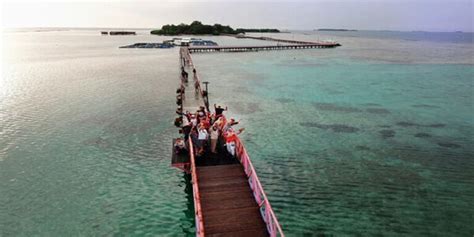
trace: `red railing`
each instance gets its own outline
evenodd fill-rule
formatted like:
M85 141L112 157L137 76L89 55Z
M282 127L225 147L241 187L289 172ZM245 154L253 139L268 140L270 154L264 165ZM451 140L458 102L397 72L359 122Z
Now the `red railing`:
M262 217L266 224L268 232L271 237L281 236L284 237L284 234L278 221L275 215L268 199L265 193L258 177L252 163L244 146L240 139L241 138L237 138L236 144L236 155L243 167L248 179L249 184L252 190L255 200L259 206Z
M194 151L192 140L193 139L188 139L189 143L189 150L191 165L191 174L192 180L193 194L195 213L196 236L200 237L204 237L205 236L202 212L201 206L200 195L198 184L198 179L195 162Z

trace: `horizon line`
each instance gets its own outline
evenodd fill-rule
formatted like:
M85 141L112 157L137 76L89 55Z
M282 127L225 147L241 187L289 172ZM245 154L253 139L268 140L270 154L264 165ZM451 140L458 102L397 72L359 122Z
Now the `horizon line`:
M399 30L377 29L365 29L343 28L337 28L323 27L325 28L303 29L283 29L275 28L285 33L285 31L318 31L318 29L342 29L352 31L379 31L400 32L416 32L439 33L474 33L474 31L452 30L448 31L430 30ZM37 28L50 29L129 29L146 30L150 30L157 29L157 27L112 27L90 26L92 27L84 26L79 26L81 27L76 26L72 27L66 26L21 26L19 27L2 27L2 31L13 29L33 29ZM262 27L252 27L251 29L259 29ZM263 32L249 32L252 33L265 33ZM266 28L268 27L263 27Z

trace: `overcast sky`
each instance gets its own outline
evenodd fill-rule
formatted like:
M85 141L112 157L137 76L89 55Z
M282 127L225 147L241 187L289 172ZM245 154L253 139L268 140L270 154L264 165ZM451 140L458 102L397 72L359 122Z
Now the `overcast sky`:
M2 27L106 27L129 28L158 28L165 24L189 23L194 20L199 20L207 24L219 23L233 27L263 27L285 29L294 29L341 28L375 30L401 30L410 31L414 30L435 31L473 31L473 14L474 10L472 0L313 0L273 1L267 0L249 1L201 0L155 1L73 1L27 1L18 0L7 2L2 1Z

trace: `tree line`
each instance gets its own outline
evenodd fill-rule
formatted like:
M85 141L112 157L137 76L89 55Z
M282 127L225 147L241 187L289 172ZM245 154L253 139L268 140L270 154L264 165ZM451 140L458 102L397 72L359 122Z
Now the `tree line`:
M220 24L208 25L203 24L199 21L193 21L190 25L182 23L178 25L171 24L164 25L161 29L153 30L152 29L151 34L164 35L175 35L188 34L192 35L201 34L210 34L214 35L227 34L236 34L248 32L268 32L277 33L280 31L276 29L247 29L239 28L235 30L229 26L225 26Z

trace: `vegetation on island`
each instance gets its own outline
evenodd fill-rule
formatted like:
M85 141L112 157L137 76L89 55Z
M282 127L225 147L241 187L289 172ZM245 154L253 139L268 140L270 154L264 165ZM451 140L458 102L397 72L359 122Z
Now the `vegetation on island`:
M182 23L178 25L171 24L164 25L161 29L157 30L153 30L149 33L160 35L179 35L183 34L196 35L210 34L214 35L229 34L236 34L248 32L280 32L276 29L245 29L239 28L235 30L229 26L225 26L220 24L208 25L203 24L199 21L194 21L189 25Z

